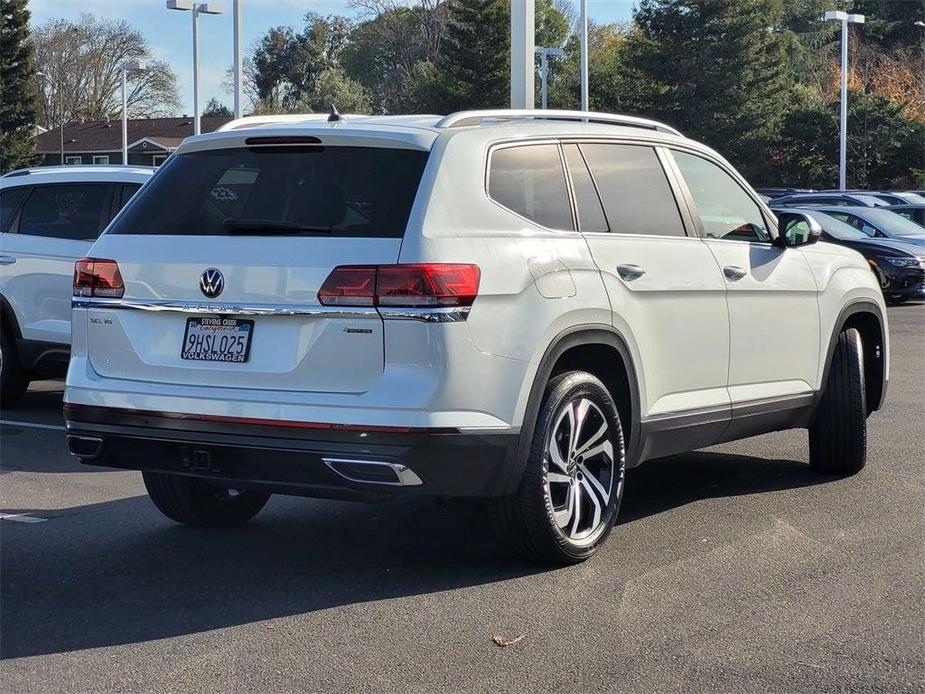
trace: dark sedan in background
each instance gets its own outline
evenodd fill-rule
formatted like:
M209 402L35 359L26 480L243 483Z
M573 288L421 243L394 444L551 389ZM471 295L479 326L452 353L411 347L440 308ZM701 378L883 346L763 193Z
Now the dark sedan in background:
M871 238L882 239L891 239L919 246L925 250L925 228L914 222L885 208L874 208L816 205L810 205L810 209L818 211L842 221Z
M925 297L925 247L884 236L873 236L831 215L847 212L844 208L836 208L831 212L812 207L803 208L775 207L774 212L801 211L811 216L821 225L823 232L822 240L846 246L858 251L866 258L878 280L883 291L885 300L891 303L901 303L910 299Z

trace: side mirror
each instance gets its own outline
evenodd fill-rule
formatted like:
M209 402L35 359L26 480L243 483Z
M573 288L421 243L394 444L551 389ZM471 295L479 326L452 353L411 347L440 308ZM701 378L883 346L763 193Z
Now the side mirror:
M783 248L800 246L815 243L821 237L823 230L817 221L807 213L796 211L778 213L778 234L774 242L775 245Z

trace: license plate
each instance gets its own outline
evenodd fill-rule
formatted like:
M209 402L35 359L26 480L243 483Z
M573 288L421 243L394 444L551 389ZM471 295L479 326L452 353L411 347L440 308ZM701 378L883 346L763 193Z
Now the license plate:
M248 358L254 321L233 318L211 317L187 318L186 327L181 352L181 359L238 363L246 362Z

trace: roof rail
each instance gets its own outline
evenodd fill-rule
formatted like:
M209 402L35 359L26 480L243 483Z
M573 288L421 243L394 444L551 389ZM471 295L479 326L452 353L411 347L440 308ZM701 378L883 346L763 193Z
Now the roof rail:
M247 116L229 121L218 128L217 132L259 127L271 125L291 123L303 123L328 122L329 113L311 113L306 114L265 115ZM352 117L356 117L363 114L340 114L343 120Z
M632 116L593 112L547 109L488 109L482 110L460 111L446 116L436 123L436 127L445 128L462 127L479 125L485 120L541 119L585 122L643 128L683 137L680 131L657 121Z

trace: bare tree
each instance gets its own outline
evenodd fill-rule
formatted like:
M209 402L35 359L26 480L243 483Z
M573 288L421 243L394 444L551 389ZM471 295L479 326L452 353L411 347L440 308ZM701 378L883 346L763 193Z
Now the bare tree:
M32 38L39 83L40 120L46 128L63 121L112 119L121 116L121 84L123 63L130 61L141 61L145 70L129 73L127 100L130 117L149 117L173 115L180 109L176 76L166 63L154 60L149 44L143 35L124 21L100 19L84 13L77 22L60 19L51 19L34 31Z
M406 73L410 73L416 63L421 60L434 61L439 53L440 45L446 30L446 8L442 6L446 0L351 0L350 4L365 20L376 20L378 24L377 28L384 42L395 52L400 66Z

